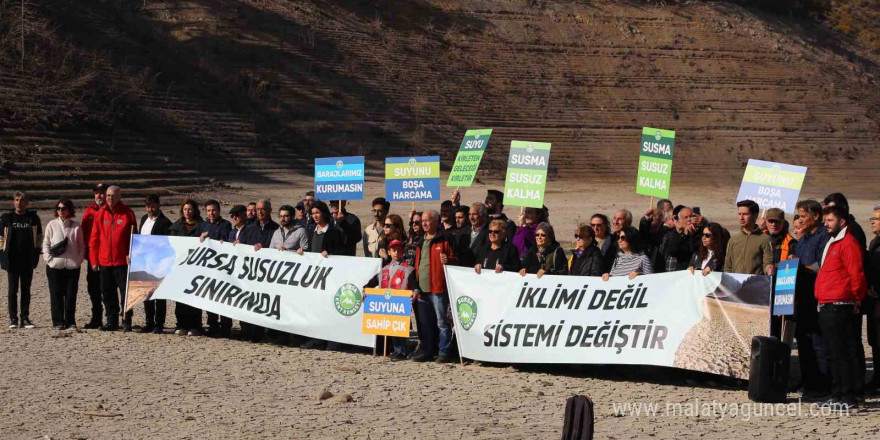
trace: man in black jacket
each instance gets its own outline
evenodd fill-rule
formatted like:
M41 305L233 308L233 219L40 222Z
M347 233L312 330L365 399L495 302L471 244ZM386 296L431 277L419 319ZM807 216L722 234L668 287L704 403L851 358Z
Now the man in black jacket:
M695 225L690 222L692 211L689 207L679 206L673 210L674 229L670 229L662 238L658 251L658 260L655 264L655 273L669 272L686 270L694 253L699 247L700 241Z
M164 214L161 210L160 197L156 194L151 194L146 197L145 204L146 214L140 219L139 230L141 235L150 235L165 236L169 235L169 229L172 223ZM156 299L158 300L149 300L144 302L145 316L145 326L141 329L141 333L147 333L151 332L159 334L162 333L165 321L167 308L167 300Z
M213 199L205 202L206 218L202 226L203 232L201 236L202 240L206 238L219 241L225 240L229 235L232 229L232 225L229 221L222 218L219 202ZM214 337L228 337L231 331L232 323L232 319L228 317L219 317L218 314L206 311L209 336Z
M346 201L341 201L341 209L339 200L334 200L330 202L331 217L333 221L331 223L342 231L343 235L343 242L342 249L339 254L349 256L356 256L357 245L362 241L362 226L359 217L346 211Z
M27 196L24 192L18 191L14 193L13 210L0 216L0 232L3 238L2 247L4 251L3 260L3 267L8 273L8 308L10 320L9 329L18 327L30 329L35 327L29 318L29 313L33 272L38 262L42 240L42 229L40 220L35 211L28 211L29 202ZM21 292L20 303L20 310L18 306L18 297L19 287Z
M246 231L248 235L245 240L239 240L243 243L254 244L255 251L265 247L270 247L272 237L275 231L280 227L276 222L271 219L271 201L264 199L257 202L256 209L256 220L251 227Z
M871 229L874 236L868 248L868 255L866 261L866 271L868 286L868 292L862 305L863 312L867 315L868 335L868 342L872 349L874 372L872 378L865 386L865 390L875 391L880 387L880 374L878 370L880 366L880 206L876 206L870 218Z

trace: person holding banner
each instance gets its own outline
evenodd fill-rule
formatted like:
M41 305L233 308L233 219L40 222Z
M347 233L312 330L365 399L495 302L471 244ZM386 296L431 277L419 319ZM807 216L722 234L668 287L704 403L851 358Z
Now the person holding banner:
M693 254L688 269L693 274L698 268L704 276L714 271L721 271L723 268L727 243L726 236L724 229L720 224L714 222L709 224L701 231L701 243L698 251Z
M302 252L306 251L308 246L308 239L306 229L294 220L295 210L291 205L284 205L279 208L278 216L279 220L279 227L274 233L270 242L270 248L279 250Z
M249 231L250 236L245 240L241 241L255 244L253 249L258 250L265 247L270 247L272 237L279 226L271 217L272 207L271 202L267 199L262 199L257 202L256 211L257 220L253 223L253 227Z
M402 261L404 253L404 243L398 240L392 240L388 246L388 252L390 260L382 269L379 275L371 280L366 287L377 287L385 289L406 290L413 290L417 284L414 268ZM407 346L408 338L398 337L390 337L393 349L392 353L389 357L392 361L407 360Z
M202 241L207 238L219 241L223 240L231 233L232 226L230 222L222 218L219 202L213 199L207 201L204 205L207 217L202 226L202 233L200 237ZM212 337L228 337L231 331L232 321L230 317L220 316L211 312L206 312L208 328L208 334Z
M576 276L593 276L598 277L605 273L604 269L605 263L601 252L596 243L594 232L591 226L587 224L581 224L575 232L575 241L576 247L572 252L568 263L569 267L569 274ZM623 225L621 229L626 228Z
M226 240L231 243L236 244L241 243L243 238L247 236L250 232L247 230L253 226L249 223L246 216L247 208L243 205L235 205L230 209L229 214L231 225L232 223L232 228Z
M415 291L417 312L420 316L418 321L420 325L419 332L422 352L411 358L416 362L427 362L435 358L438 363L446 363L454 361L449 355L452 335L451 327L446 317L449 306L444 268L445 264L453 264L457 262L447 235L439 231L439 214L433 210L426 210L422 217L422 223L425 233L421 246L416 249L415 268L418 281Z
M482 268L494 268L494 273L500 273L504 271L514 272L521 268L521 263L517 251L507 239L507 226L505 221L501 220L493 220L488 227L488 238L489 242L475 250L475 272L480 275Z
M643 241L638 230L632 227L625 228L616 235L620 251L617 256L610 271L602 275L603 281L608 281L611 276L628 276L629 279L633 279L639 275L653 274L653 270L651 262L645 252Z
M169 235L181 237L200 237L203 231L203 220L200 214L198 203L190 199L184 202L181 207L178 220L173 223L169 229ZM180 302L175 303L176 328L174 334L181 336L185 335L194 336L202 336L202 311L196 308Z
M146 197L145 204L146 214L141 218L140 225L140 233L143 235L169 235L169 229L173 223L162 213L160 199L157 194L151 194ZM156 299L144 301L145 319L145 326L141 329L141 333L147 333L151 332L161 334L163 330L167 312L167 300Z
M600 213L595 213L590 220L590 226L592 230L594 239L596 242L603 259L603 273L609 272L618 254L619 250L617 238L619 230L612 234L607 216Z
M75 208L70 199L65 198L59 201L56 206L55 219L47 223L42 245L43 257L47 264L46 271L50 294L50 305L53 327L58 330L62 330L72 327L76 327L75 316L77 290L81 269L81 265L85 257L86 247L80 224L74 220L75 214Z
M330 224L330 215L329 207L323 202L319 201L315 201L311 211L311 216L313 223L309 225L307 231L308 243L308 251L313 252L320 253L325 257L339 254L343 248L343 239L341 230Z
M535 238L536 243L531 247L527 253L522 256L522 267L520 271L521 276L528 274L536 274L539 279L545 274L554 275L566 275L568 272L567 260L563 249L556 239L553 228L549 223L543 222L536 227Z
M103 303L106 315L106 323L101 331L114 331L119 329L119 319L120 311L125 305L125 290L127 281L131 235L137 232L137 221L133 211L122 202L122 190L114 185L107 188L105 204L95 217L91 233L89 246L90 256L89 260L95 270L100 270ZM131 320L134 312L129 310L124 316L122 332L131 331Z

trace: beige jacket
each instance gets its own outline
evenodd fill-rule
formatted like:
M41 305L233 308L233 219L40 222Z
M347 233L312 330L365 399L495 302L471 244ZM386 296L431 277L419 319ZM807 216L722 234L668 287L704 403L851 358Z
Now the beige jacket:
M78 269L86 256L86 244L80 224L69 218L64 224L60 218L55 218L47 224L43 235L42 252L43 257L46 262L48 267L55 269ZM51 256L49 251L52 245L59 243L65 239L65 236L68 240L68 244L64 253L57 257Z

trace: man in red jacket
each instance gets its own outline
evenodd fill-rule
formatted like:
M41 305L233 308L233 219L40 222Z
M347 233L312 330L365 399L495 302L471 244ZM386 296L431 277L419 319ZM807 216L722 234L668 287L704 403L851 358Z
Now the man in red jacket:
M446 285L444 265L456 263L457 261L447 234L439 230L440 220L439 214L433 210L428 210L423 213L422 224L425 233L421 243L416 249L414 270L418 282L413 290L416 301L416 312L419 317L419 336L421 343L421 352L411 359L416 362L427 362L435 359L439 363L447 363L453 361L449 353L452 340L451 326L446 318L449 302Z
M863 373L860 365L861 341L859 305L866 295L867 286L863 260L864 250L849 231L849 214L843 206L827 206L823 211L825 227L832 238L825 247L821 267L818 273L815 286L815 295L819 305L819 324L828 349L828 363L832 381L832 393L830 398L820 404L839 410L849 410L858 408L856 397L862 392L863 382Z
M87 288L91 304L91 320L82 328L87 329L99 329L102 325L102 315L103 311L99 272L92 270L92 265L88 260L90 252L86 251L87 267ZM95 217L105 203L107 185L99 182L94 188L94 202L87 207L82 217L81 227L84 234L84 237L87 247L89 242L91 230Z
M94 271L100 271L101 287L103 302L106 313L106 325L101 328L102 331L113 331L119 329L119 313L124 304L124 295L128 269L131 235L137 231L137 221L132 210L121 201L121 189L117 186L111 186L107 188L105 205L95 216L89 240L89 261ZM131 319L134 312L130 311L124 315L123 332L131 331Z

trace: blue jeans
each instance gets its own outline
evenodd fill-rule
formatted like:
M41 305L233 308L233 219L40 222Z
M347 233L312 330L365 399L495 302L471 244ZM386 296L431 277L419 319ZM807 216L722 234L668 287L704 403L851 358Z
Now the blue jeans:
M449 324L446 320L446 311L449 305L448 294L438 294L422 293L417 303L417 312L419 315L419 323L423 328L419 328L419 336L422 343L422 351L429 355L448 356L451 342L451 328Z

